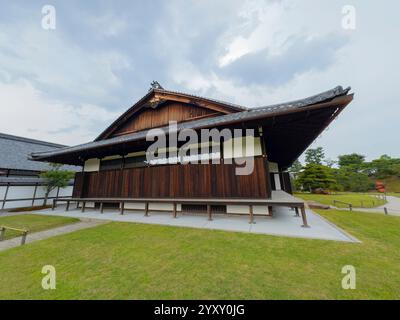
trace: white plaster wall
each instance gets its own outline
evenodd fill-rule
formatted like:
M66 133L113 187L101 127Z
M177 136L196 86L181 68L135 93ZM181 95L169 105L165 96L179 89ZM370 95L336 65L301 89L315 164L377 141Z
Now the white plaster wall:
M102 160L112 160L119 159L123 158L119 155L113 155L109 156L102 158Z
M227 213L236 214L244 214L248 215L250 211L248 210L250 209L248 205L227 205ZM253 214L256 215L266 215L268 212L268 206L262 205L253 205Z
M18 201L6 202L4 208L5 209L9 209L23 207L30 207L32 205L32 201L30 200L26 200L24 201Z
M87 172L92 172L99 171L100 165L100 160L98 159L87 159L89 160L85 161L84 167L84 171Z
M125 158L134 157L146 155L146 152L144 151L138 151L140 152L135 152L127 154L125 157Z
M4 199L4 197L6 190L7 187L5 186L0 186L0 201Z
M253 208L253 214L256 215L264 215L268 214L268 206L262 205L254 205Z
M172 211L173 209L173 204L171 203L149 203L149 210L153 210L168 211Z
M277 190L281 190L281 185L280 178L279 174L274 174L275 188Z
M149 210L168 211L172 211L173 209L173 204L171 203L149 203ZM124 209L142 210L145 210L145 203L139 202L137 203L125 203ZM177 211L181 211L181 204L177 204Z
M16 201L10 201L6 202L4 208L7 209L23 207L30 207L32 204L32 200L34 192L35 186L10 186L7 196L7 199L28 199L30 200ZM72 194L73 186L68 187L60 190L59 196L71 196ZM37 189L35 198L43 198L45 195L45 188L42 186L38 186ZM0 190L0 206L3 200L6 187L1 185ZM34 205L43 205L43 199L39 199L34 201ZM56 197L57 193L57 189L50 192L49 197ZM49 205L53 199L49 199L48 203Z
M247 205L227 205L227 213L242 214L249 214L249 206Z
M7 198L8 199L31 198L33 198L34 188L34 186L10 186L8 191Z
M224 154L224 159L244 157L258 156L262 154L261 143L260 137L255 137L250 136L246 137L234 138L224 142L223 146ZM246 145L251 146L246 148Z
M95 208L95 202L86 202L86 203L85 207L88 208Z
M125 203L125 209L141 210L145 210L145 203Z
M70 196L72 196L73 188L73 186L69 186L65 188L60 188L59 195L59 197Z

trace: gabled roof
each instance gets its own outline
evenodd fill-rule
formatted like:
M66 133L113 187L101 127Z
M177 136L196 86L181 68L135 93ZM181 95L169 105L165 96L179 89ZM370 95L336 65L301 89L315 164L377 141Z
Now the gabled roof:
M226 114L245 111L248 108L231 103L209 98L194 95L186 93L156 88L151 88L149 92L138 101L118 118L94 140L97 141L109 138L116 129L136 113L146 107L150 107L154 109L161 105L166 101L171 101L184 102L186 103Z
M48 170L49 166L45 163L35 162L27 159L32 152L46 152L67 147L64 145L57 144L38 140L22 137L0 133L0 168L3 169L24 170L37 171L43 171ZM70 170L77 169L69 167Z
M258 120L262 121L273 118L305 111L319 110L325 108L330 110L326 114L324 120L313 124L312 134L303 134L307 137L298 150L293 151L293 153L286 156L286 162L293 161L293 157L298 157L305 148L315 139L314 135L320 133L333 119L338 114L337 109L345 107L353 99L353 95L348 95L350 88L344 89L340 86L331 90L303 99L285 103L262 107L249 109L239 112L204 119L178 123L176 130L210 128L229 125ZM65 161L61 163L71 163L69 161L77 161L82 158L82 153L87 157L93 156L100 150L105 150L111 147L122 146L136 141L145 140L148 130L138 132L111 138L47 152L33 153L31 159L39 161ZM167 126L159 129L168 132L168 126Z

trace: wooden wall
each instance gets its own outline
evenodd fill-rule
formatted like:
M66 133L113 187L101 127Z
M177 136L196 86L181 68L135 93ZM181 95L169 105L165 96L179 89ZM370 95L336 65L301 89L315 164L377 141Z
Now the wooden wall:
M168 125L169 121L175 121L179 122L209 115L218 115L218 112L204 108L181 103L173 102L175 103L168 103L155 109L148 108L134 115L132 119L127 121L119 128L114 132L113 136L142 130L152 128Z
M77 173L73 197L126 198L223 198L268 198L264 161L262 157L255 157L254 170L251 175L241 176L235 174L235 164L200 164L170 165L102 171L98 172Z

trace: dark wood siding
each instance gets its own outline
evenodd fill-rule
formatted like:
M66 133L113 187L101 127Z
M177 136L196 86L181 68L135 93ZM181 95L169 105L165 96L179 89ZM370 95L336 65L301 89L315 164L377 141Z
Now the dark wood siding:
M169 121L175 121L179 122L200 117L222 114L213 110L182 103L169 103L154 109L150 108L142 111L136 114L113 133L113 136L158 127L168 125Z
M118 170L111 170L99 172L85 172L85 179L83 197L122 198L211 198L267 198L268 194L265 171L264 161L263 157L256 157L254 165L254 171L249 175L235 175L236 164L200 164L170 165ZM79 192L74 190L74 196L78 196ZM77 189L82 184L76 183Z
M77 172L75 175L74 183L73 192L72 196L75 197L80 197L82 196L83 182L83 173L81 172Z

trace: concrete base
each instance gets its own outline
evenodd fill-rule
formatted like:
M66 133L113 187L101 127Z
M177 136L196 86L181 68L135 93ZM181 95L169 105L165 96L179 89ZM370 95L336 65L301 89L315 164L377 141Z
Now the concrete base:
M124 215L120 215L118 210L105 209L103 215L98 210L94 210L89 208L84 212L72 209L66 213L64 206L58 206L54 211L50 210L44 210L29 212L33 214L52 215L57 215L90 219L110 220L112 221L144 223L197 228L244 232L282 236L341 241L354 242L359 241L346 233L311 210L307 210L307 217L310 228L302 228L302 219L293 215L293 211L284 207L275 207L273 218L265 216L255 216L255 223L250 224L248 215L239 216L235 216L219 214L213 214L213 220L209 221L207 215L183 215L179 213L176 219L173 218L172 212L150 212L148 217L144 216L144 212L126 210Z

